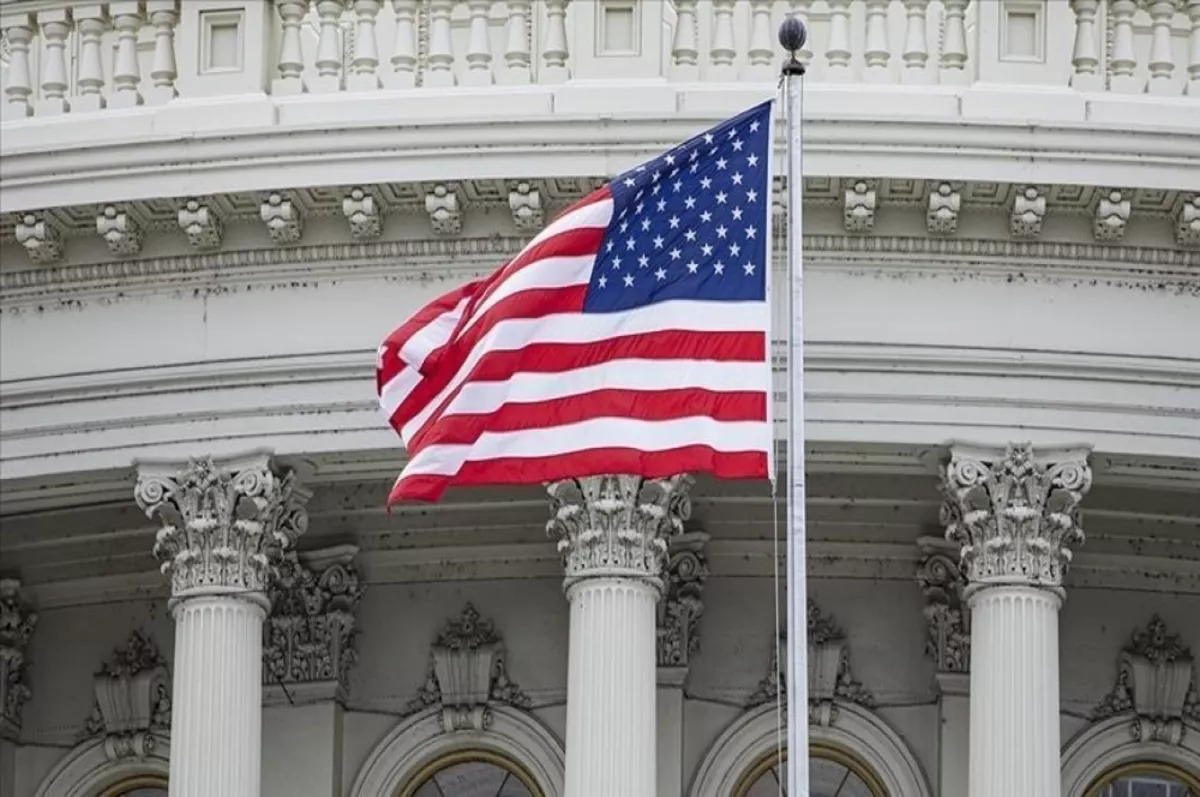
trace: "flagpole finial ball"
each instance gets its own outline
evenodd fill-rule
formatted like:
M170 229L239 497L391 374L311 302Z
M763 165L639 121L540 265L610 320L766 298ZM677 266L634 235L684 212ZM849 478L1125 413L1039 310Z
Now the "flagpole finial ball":
M807 31L803 22L797 16L789 15L783 21L779 30L779 42L788 53L796 53L802 48L807 39Z

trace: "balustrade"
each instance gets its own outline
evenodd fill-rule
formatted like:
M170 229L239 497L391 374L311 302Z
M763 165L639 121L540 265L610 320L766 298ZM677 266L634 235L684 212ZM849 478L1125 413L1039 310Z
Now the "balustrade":
M635 4L590 0L234 0L218 3L167 0L0 0L4 120L154 105L217 93L292 95L557 83L620 74L619 61L641 64L647 80L678 82L774 82L781 59L774 32L786 13L799 14L812 33L800 55L813 82L965 86L978 82L1070 87L1076 91L1200 98L1200 0L1044 0L894 0L645 0ZM663 29L661 42L636 31ZM262 61L259 43L267 50L264 70L248 66Z

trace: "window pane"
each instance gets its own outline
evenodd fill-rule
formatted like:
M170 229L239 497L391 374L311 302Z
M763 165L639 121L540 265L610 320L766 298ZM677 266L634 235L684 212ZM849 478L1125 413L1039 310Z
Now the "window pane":
M810 760L810 769L809 776L811 797L878 797L860 776L844 764L830 759L815 757ZM781 791L778 784L782 782L786 787L787 767L786 762L782 768L773 767L766 771L737 797L778 797ZM786 789L781 793L786 795Z
M451 765L438 771L414 792L414 797L533 797L528 788L515 776L502 766L487 761L466 761Z

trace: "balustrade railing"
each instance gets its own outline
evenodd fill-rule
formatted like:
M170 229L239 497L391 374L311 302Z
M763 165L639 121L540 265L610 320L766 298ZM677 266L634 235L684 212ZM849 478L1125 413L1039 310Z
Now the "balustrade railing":
M1200 98L1200 0L437 0L0 0L0 67L5 120L169 103L175 99L265 93L277 96L616 80L649 80L688 83L773 81L781 59L774 32L785 14L799 14L812 31L803 53L813 82L932 85L1008 84L1070 87L1078 91Z

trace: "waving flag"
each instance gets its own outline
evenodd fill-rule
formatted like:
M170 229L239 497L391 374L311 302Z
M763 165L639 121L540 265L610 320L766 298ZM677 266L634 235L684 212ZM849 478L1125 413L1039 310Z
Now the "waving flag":
M568 477L614 473L659 477L685 472L709 472L724 478L766 478L773 440L769 411L770 371L768 356L772 125L770 101L734 117L617 178L565 210L499 272L440 296L392 333L380 347L376 385L383 412L406 445L410 457L388 500L437 500L449 485L538 483Z

